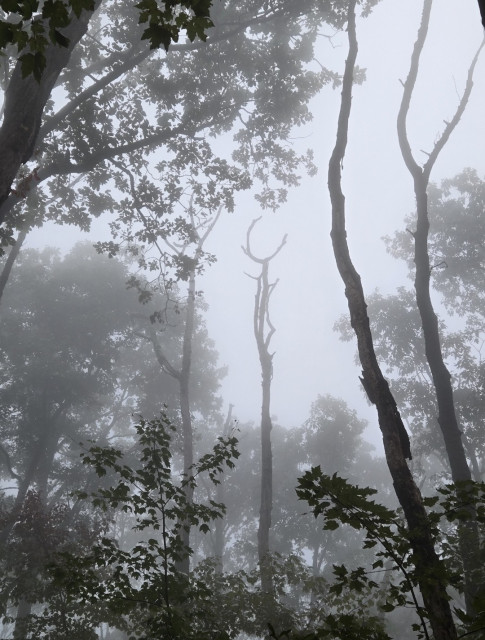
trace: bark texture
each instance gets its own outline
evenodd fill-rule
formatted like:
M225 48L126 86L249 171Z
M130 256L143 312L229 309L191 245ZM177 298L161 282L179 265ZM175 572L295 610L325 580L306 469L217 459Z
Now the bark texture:
M346 63L343 83L336 144L329 164L328 183L332 206L332 240L337 266L345 286L352 326L357 336L359 357L362 367L362 379L370 400L376 405L380 429L382 433L386 458L397 496L404 512L408 527L418 582L435 640L456 640L457 634L451 612L445 584L442 578L444 570L434 548L432 530L420 494L405 460L410 454L407 435L394 398L377 362L361 280L351 260L348 247L345 220L345 200L341 186L341 169L346 149L352 96L353 76L358 49L355 22L355 0L350 0L348 18L349 53Z

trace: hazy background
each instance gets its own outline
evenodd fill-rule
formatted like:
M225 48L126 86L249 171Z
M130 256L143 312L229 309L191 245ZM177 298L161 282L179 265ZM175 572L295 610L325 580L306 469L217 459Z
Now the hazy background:
M286 232L289 241L270 267L271 280L280 279L271 301L271 318L277 330L272 342L275 353L271 408L279 423L289 427L303 422L316 395L328 393L339 396L370 421L368 436L375 444L380 442L375 413L363 396L354 359L355 345L341 343L332 328L337 318L347 311L343 288L334 263L330 239L330 206L326 183L327 164L334 143L341 90L326 87L312 104L313 122L296 133L294 143L298 149L313 148L319 172L315 178L304 177L300 187L290 192L287 203L277 212L262 212L248 193L238 199L235 213L223 215L207 244L207 250L217 255L218 260L198 282L197 288L203 291L210 310L206 315L209 332L220 354L220 362L230 369L221 389L225 404L234 403L234 414L242 421L260 419L260 370L252 323L255 282L244 273L258 274L258 269L241 251L251 219L265 215L252 233L252 250L262 258L272 253ZM400 79L405 80L422 10L422 0L383 0L370 17L358 22L359 66L366 68L366 83L355 88L348 149L343 174L347 206L349 240L354 262L362 277L366 294L377 288L388 293L407 281L404 267L386 254L382 238L402 226L403 217L414 209L412 183L399 153L396 131L396 118L402 93ZM476 0L435 0L429 33L409 120L409 135L417 160L426 159L420 150L430 150L445 121L452 117L465 83L467 69L483 35ZM432 174L432 181L453 176L467 166L474 167L482 177L485 173L484 143L485 57L483 53L476 70L474 90L463 120L445 148ZM107 221L98 220L89 235L51 225L30 234L28 245L38 247L47 244L64 248L85 237L95 240L107 238ZM346 35L322 32L319 59L326 66L342 73L347 50Z

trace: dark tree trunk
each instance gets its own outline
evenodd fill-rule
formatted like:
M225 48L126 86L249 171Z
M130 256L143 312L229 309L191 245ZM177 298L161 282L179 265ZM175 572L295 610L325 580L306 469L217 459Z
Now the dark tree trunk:
M344 283L350 314L351 323L357 337L359 357L362 367L362 381L371 402L376 405L380 429L382 433L386 458L396 494L404 512L408 527L418 582L435 640L456 640L457 635L443 578L444 569L434 549L432 530L425 510L420 492L413 479L405 459L410 457L409 442L406 431L393 396L377 362L361 280L350 258L345 223L345 200L341 187L341 169L346 150L352 94L353 76L358 47L355 28L355 0L349 2L348 23L349 51L344 75L336 144L329 164L328 183L332 206L332 240L337 266Z
M478 0L478 2L481 18L482 25L485 27L485 0Z
M457 494L469 510L469 520L458 527L460 550L464 569L466 609L469 615L474 615L474 601L480 588L481 581L479 556L480 540L476 518L476 510L473 499L469 496L469 488L462 485L473 481L469 467L455 408L451 376L443 358L438 321L431 299L430 284L432 270L428 249L429 221L427 192L431 171L438 156L459 122L467 104L473 85L473 72L483 44L475 55L469 70L465 90L454 116L446 125L444 131L435 144L423 167L419 166L414 157L408 140L406 123L409 107L418 73L420 56L427 36L432 0L424 0L421 23L412 56L410 70L404 86L403 96L399 112L397 126L400 148L405 163L413 179L417 211L416 230L413 234L414 240L415 283L416 301L419 310L423 332L426 358L431 372L438 408L438 424L443 436L453 482L457 484Z
M32 75L22 78L21 63L17 63L5 93L5 106L3 123L0 129L0 206L8 197L12 183L21 165L30 160L33 155L45 105L60 74L68 63L73 49L86 32L93 13L83 10L79 19L73 15L71 22L61 33L70 40L67 47L50 44L45 49L46 65L39 83ZM5 220L0 213L0 225ZM102 1L97 0L96 9Z

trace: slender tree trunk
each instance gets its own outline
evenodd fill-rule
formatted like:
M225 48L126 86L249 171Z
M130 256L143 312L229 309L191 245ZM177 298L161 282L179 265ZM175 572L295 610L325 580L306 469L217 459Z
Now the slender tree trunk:
M469 70L465 90L454 116L446 125L423 166L419 166L414 157L408 140L406 120L419 68L420 56L427 36L432 0L424 0L422 18L411 60L410 70L404 86L403 96L398 116L397 126L400 148L405 163L413 179L417 211L416 230L413 234L414 240L415 283L416 301L421 320L427 361L430 368L438 406L438 423L444 441L453 481L457 486L457 495L469 511L469 521L458 524L459 544L464 569L466 609L469 615L474 615L474 601L480 589L481 579L479 555L480 539L476 518L476 508L467 486L472 480L455 408L451 376L444 360L441 344L438 319L431 300L430 285L432 269L428 250L429 220L427 192L431 171L438 156L459 122L468 102L473 86L473 73L483 43L475 55Z
M393 396L377 362L361 280L350 258L345 223L345 200L341 187L341 169L346 150L352 94L354 68L358 50L355 25L355 0L350 0L348 14L349 53L345 67L336 143L329 165L328 182L332 206L332 240L337 266L344 283L350 314L351 323L357 337L359 357L362 367L362 381L371 402L376 405L380 429L382 433L386 458L397 497L403 509L408 526L417 578L426 611L436 640L456 640L457 635L443 578L444 570L434 548L432 530L419 490L405 461L411 454L406 431Z
M192 343L194 330L195 310L195 273L192 272L189 279L182 353L182 361L179 380L179 389L183 439L183 457L184 473L187 478L190 474L193 463L193 436L189 389L192 357ZM186 548L190 548L190 527L188 523L184 523L181 534L183 543ZM188 575L190 567L190 556L186 555L179 563L177 567L179 571ZM185 487L185 496L190 506L193 502L194 489L189 482Z
M269 300L277 282L270 284L268 274L270 261L277 255L286 242L286 235L274 253L266 258L257 258L252 252L250 246L250 235L254 226L259 219L255 219L248 228L246 246L242 249L253 261L261 265L261 274L256 278L257 284L253 320L253 327L261 366L262 384L261 429L261 489L260 512L258 535L258 553L260 568L262 590L266 593L273 595L274 589L270 558L270 538L272 503L273 499L272 476L272 453L271 436L272 424L270 412L271 394L271 384L273 373L273 354L268 351L275 329L271 322L269 314Z
M273 593L273 583L270 559L270 535L273 494L272 479L272 466L273 468L271 439L272 423L270 413L271 383L272 375L272 355L266 353L262 359L260 351L260 358L262 373L262 397L261 420L261 490L260 515L258 533L258 553L261 571L261 580L263 592Z

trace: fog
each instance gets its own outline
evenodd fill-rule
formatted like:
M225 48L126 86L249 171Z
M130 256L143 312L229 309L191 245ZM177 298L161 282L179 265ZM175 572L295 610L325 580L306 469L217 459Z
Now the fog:
M319 173L314 177L302 176L301 185L288 191L288 201L275 212L262 211L249 192L238 197L234 213L225 212L208 241L208 248L218 259L197 282L209 307L206 316L211 337L215 340L221 363L230 367L221 392L226 404L232 403L241 421L258 421L260 410L259 362L251 324L255 284L246 274L252 268L241 249L251 220L264 215L253 235L253 242L261 257L271 253L285 233L289 235L286 247L271 265L271 278L280 280L271 300L271 317L277 330L272 343L275 351L272 409L279 423L287 427L303 423L317 394L329 393L343 398L370 421L369 436L377 447L382 446L374 409L369 407L358 379L360 367L354 366L355 347L338 341L333 325L347 309L343 288L335 266L330 239L330 205L327 188L327 168L335 137L340 91L326 86L311 103L313 121L295 132L292 144L300 150L313 149ZM414 210L412 182L402 160L397 141L396 120L402 93L401 80L405 79L421 13L421 1L410 0L405 3L380 2L369 19L358 21L359 66L365 70L366 81L355 89L348 150L343 177L348 209L349 240L356 267L360 271L365 291L392 292L407 281L405 266L387 254L382 238L403 227L403 218ZM471 60L483 37L474 4L459 5L451 0L442 0L434 9L411 110L409 132L412 145L422 160L457 105ZM472 97L461 122L440 156L431 178L435 182L455 175L465 167L474 167L480 176L485 172L482 148L478 141L485 135L485 126L481 113L485 92L483 58L477 66ZM108 237L107 217L94 223L90 234L50 225L29 234L29 247L58 246L64 250L82 237L97 241ZM346 53L345 33L334 33L329 27L322 29L317 58L336 71L343 69ZM226 149L231 149L229 136Z
M349 309L331 245L332 209L327 182L328 163L335 145L342 93L341 84L349 46L345 19L341 29L321 21L312 60L303 67L318 72L322 66L339 75L339 87L328 81L308 103L312 118L297 127L282 105L277 106L292 125L283 144L297 154L312 150L315 176L298 166L299 184L287 187L286 198L274 211L258 202L260 156L245 166L254 186L221 195L225 177L210 191L211 176L190 158L190 144L209 144L214 154L230 162L240 124L258 108L245 104L227 128L214 122L184 132L153 150L114 155L93 172L113 171L107 180L65 172L48 182L41 172L56 164L80 162L89 145L100 154L113 144L128 145L162 126L177 128L196 103L205 61L181 93L183 100L164 121L145 89L159 82L162 92L190 74L183 64L184 38L150 60L163 60L158 68L140 65L140 99L146 119L127 130L132 104L128 80L126 101L113 116L109 95L99 115L95 102L79 118L99 117L95 134L83 139L71 117L20 170L16 183L37 165L40 176L25 201L15 202L4 227L15 237L35 214L79 219L81 207L93 207L93 192L106 210L86 228L44 220L29 231L0 304L0 343L5 367L0 389L2 469L1 543L6 577L1 586L2 638L99 638L117 640L128 638L298 638L453 639L483 628L483 607L470 604L483 592L483 576L471 576L466 567L483 561L465 556L462 534L469 519L483 542L483 410L483 278L478 275L471 304L433 280L431 295L441 324L444 358L451 370L466 451L466 476L460 476L435 426L443 417L434 396L432 366L414 347L422 341L421 327L414 331L414 305L406 320L380 310L370 318L378 355L411 439L414 461L402 461L416 487L434 497L437 484L475 480L474 512L457 523L441 520L426 540L448 572L441 582L454 607L470 616L457 619L448 607L441 629L430 610L408 518L414 507L402 499L375 410L362 386L363 363L356 361L356 336L345 342L335 326L349 326ZM342 179L349 251L373 311L373 293L400 296L406 309L402 287L414 292L408 264L389 254L384 239L406 229L405 217L416 213L413 181L400 153L396 121L423 8L423 0L380 0L367 17L357 16L358 53ZM477 3L435 0L408 119L408 137L416 160L423 165L460 102L470 63L484 37ZM113 269L76 245L111 242L114 223L133 245L150 246L143 268L130 267L142 279L166 281L149 266L165 236L161 230L141 232L155 197L153 184L188 225L166 233L165 257L199 245L216 259L184 275L169 294L159 285L145 306L137 303L135 291L119 285L128 273L112 258ZM465 209L481 189L485 173L485 55L482 51L474 72L474 86L463 116L439 156L429 179L436 185L472 167L481 181L459 201ZM248 227L258 217L251 233L251 252L262 260L272 255L286 235L286 242L269 264L269 282L274 285L267 308L273 333L267 349L272 355L269 452L265 462L265 419L261 364L253 327L259 265L245 255ZM12 371L34 371L37 359L57 348L59 372L69 362L89 378L76 378L54 402L52 415L41 403L23 410ZM64 84L62 74L44 114L46 121L86 87L101 76L87 44L85 61L75 48ZM127 15L113 8L92 21L86 42L115 58L123 50L110 40ZM48 552L23 552L23 510L29 508L35 519L49 507ZM205 241L190 214L198 177L208 203L206 211L222 213ZM42 424L44 408L51 440L45 444L45 470L30 450L43 436L18 435L15 425ZM355 489L337 483L335 472L359 486L374 485L390 513L376 512ZM198 457L208 453L225 428L224 436L239 438L240 460L232 459L234 441L198 470ZM54 531L62 510L77 512L57 544ZM188 360L186 345L192 290L198 305ZM63 342L72 321L85 355ZM445 211L458 186L448 194L430 197L437 212ZM3 84L6 96L15 59L9 48ZM361 516L358 526L342 505L352 497ZM64 406L73 407L63 431L54 426ZM34 264L45 247L57 248L59 257ZM407 337L415 368L405 369L406 346L396 344ZM80 301L95 300L93 328ZM48 320L59 299L69 315ZM454 242L435 231L433 250ZM483 238L467 228L467 242L483 247ZM87 84L76 75L83 65L94 69ZM120 465L102 447L120 446ZM94 506L75 506L85 499L94 492ZM172 278L179 262L163 266ZM181 474L194 474L194 483L180 481ZM164 592L154 604L151 589ZM250 44L267 37L263 28ZM17 334L23 351L10 343ZM146 321L151 312L164 323ZM149 422L165 411L161 424ZM110 212L102 198L116 203ZM223 74L225 59L214 64ZM34 588L24 576L36 575ZM79 454L87 456L79 472ZM53 282L44 288L43 273Z

